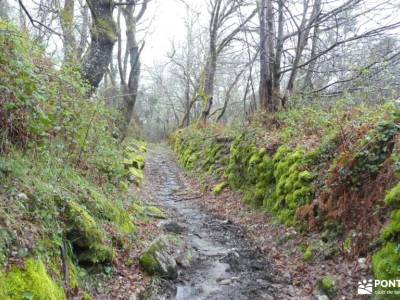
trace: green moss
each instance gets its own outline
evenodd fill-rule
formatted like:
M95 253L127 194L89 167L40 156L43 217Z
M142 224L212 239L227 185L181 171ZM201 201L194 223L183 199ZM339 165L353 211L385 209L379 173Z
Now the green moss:
M225 182L222 182L216 185L213 189L213 194L216 196L220 195L222 191L228 184L228 183L224 181Z
M129 234L135 231L135 227L132 222L128 213L123 209L122 205L119 205L116 200L113 202L104 195L93 188L88 188L90 198L87 198L84 202L85 206L87 206L91 212L101 219L107 220L111 222L113 227L121 233L125 234Z
M397 279L400 275L400 209L397 209L392 212L389 224L382 230L381 239L384 243L381 249L376 252L373 256L372 263L374 275L376 279ZM389 205L396 207L399 205L399 183L389 191L385 198L385 202Z
M48 274L45 266L40 260L28 259L25 265L25 269L19 269L15 267L8 273L0 273L0 299L19 300L27 299L40 300L59 300L66 299L63 289L54 282Z
M376 279L385 280L394 279L398 279L400 276L400 253L399 244L392 242L388 242L377 252L373 255L372 264L374 275Z
M144 209L144 214L146 215L154 218L165 219L167 218L167 215L162 210L157 207L153 206L146 206Z
M390 190L387 194L385 198L385 202L388 206L389 205L397 207L400 207L400 184L398 184Z
M336 281L333 278L329 277L324 277L318 281L317 285L319 290L320 290L326 294L331 299L335 298L335 297L337 293Z
M93 300L93 298L86 292L84 292L82 298L82 300Z
M158 241L152 244L146 252L140 258L139 262L142 267L148 274L153 275L160 271L159 269L160 267L158 262L156 258L156 252L160 250L164 245L162 241L158 239Z
M112 261L113 257L113 251L111 247L104 244L106 239L105 233L88 212L82 207L74 201L69 201L67 209L68 229L68 233L67 235L72 244L79 248L78 259L83 262L100 263L108 263Z
M273 174L276 185L272 195L263 202L266 208L276 213L281 221L288 225L289 224L295 224L295 211L301 206L309 203L313 196L313 190L311 184L314 177L308 170L302 170L306 165L307 157L303 149L291 150L285 146L281 146L277 151L273 158Z
M114 219L115 225L118 231L124 234L130 234L136 232L136 228L135 226L132 222L131 218L128 213L120 209L118 209L116 215Z
M104 36L111 41L114 43L117 37L117 33L115 24L112 20L104 19L97 19L96 21L97 25L92 29L96 30L94 33L99 36Z
M229 159L225 160L224 171L224 180L213 188L213 194L218 195L227 183L232 189L241 190L244 195L244 201L256 207L262 206L267 210L272 211L286 224L295 224L295 212L300 206L310 203L313 196L312 182L315 176L307 169L308 157L303 149L291 149L285 145L278 148L272 159L264 147L257 146L258 137L263 134L250 130L245 130L235 138L229 149ZM206 129L198 130L187 129L176 132L173 138L175 150L178 154L183 165L189 168L200 165L202 160L205 167L206 172L213 171L216 164L220 163L222 154L227 149L216 143Z
M382 238L385 240L390 240L393 238L398 238L400 233L400 210L396 210L392 212L391 216L391 220L387 227L383 229L382 234Z
M314 253L313 248L312 246L308 246L305 251L303 256L303 260L306 261L310 261L312 258Z
M179 237L172 235L165 235L153 242L140 257L139 262L144 271L150 275L159 274L163 274L162 266L161 266L157 256L160 250L164 249L166 247L170 244L174 246L181 246L183 242Z
M140 154L136 154L135 152L129 152L125 155L127 155L127 159L126 157L123 162L124 164L125 165L129 167L133 167L137 169L143 169L145 160L144 156Z
M79 261L84 263L99 264L111 264L114 256L114 253L113 248L109 246L104 244L97 243L91 245L90 248L81 250L82 251L77 254L77 257Z

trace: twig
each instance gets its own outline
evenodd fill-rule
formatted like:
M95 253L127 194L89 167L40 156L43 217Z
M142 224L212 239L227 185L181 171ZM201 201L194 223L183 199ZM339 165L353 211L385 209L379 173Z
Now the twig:
M97 110L94 110L93 114L87 128L85 135L84 143L80 150L78 157L76 161L75 167L77 167L80 161L84 148L85 145L88 138L89 132L91 128L95 115L96 117Z
M22 2L22 0L18 0L18 2L21 7L29 19L32 25L39 30L41 30L40 25L41 26L45 28L54 34L59 35L57 36L63 37L63 35L57 32L51 28L41 22L34 19L33 18L30 14L28 10L27 10L25 6ZM40 26L38 26L39 24Z
M181 198L174 201L186 201L191 200L198 199L204 196L202 195L197 195L199 196L195 196L187 198Z
M63 239L62 245L60 246L61 250L62 266L64 278L64 281L65 289L67 289L69 285L69 274L67 258L67 253L66 247L67 249L66 241Z

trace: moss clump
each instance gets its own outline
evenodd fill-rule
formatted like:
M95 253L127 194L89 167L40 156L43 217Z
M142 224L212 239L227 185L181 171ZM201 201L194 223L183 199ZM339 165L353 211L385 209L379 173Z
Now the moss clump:
M214 187L212 193L213 191L214 196L216 196L220 195L223 190L228 184L228 183L224 181L225 182L222 182L218 184Z
M255 142L253 136L245 134L240 134L235 140L230 149L229 163L228 164L225 172L225 176L227 177L229 185L235 189L240 189L251 181L248 174L249 162L251 158L253 164L258 160L258 156L253 158L251 157L257 153L257 149L255 146Z
M301 149L293 150L285 146L281 146L277 151L273 158L273 174L276 186L271 196L264 201L264 206L276 213L276 214L281 221L288 225L293 225L295 222L294 216L297 209L301 206L307 204L311 201L313 194L311 183L314 177L309 171L303 170L306 164L307 158L305 151Z
M318 281L317 285L318 289L327 295L330 299L334 299L337 293L336 281L333 278L329 277L324 277Z
M314 252L314 250L312 246L308 246L305 251L303 256L303 260L306 261L310 261L312 259Z
M67 299L62 288L56 284L48 274L45 266L40 260L28 259L25 265L25 269L13 268L9 273L0 273L0 298L6 300L21 300L25 299L44 300L58 300Z
M127 156L129 157L125 158L123 162L124 164L125 165L130 167L131 166L137 169L143 169L144 167L144 160L145 160L143 155L137 154L134 152L128 152Z
M385 198L385 203L388 205L396 207L400 207L400 184L397 184L396 186L389 191Z
M137 184L140 184L143 180L143 170L145 162L145 158L143 154L148 150L145 143L136 140L134 144L133 142L125 148L124 154L125 158L124 157L123 163L125 167L128 171L128 180Z
M400 275L400 213L400 209L392 211L390 222L387 227L382 230L381 239L384 243L381 249L374 254L372 260L373 271L376 279L398 279ZM399 200L399 185L397 185L385 196L385 202L398 208Z
M108 263L112 262L113 256L113 252L112 248L104 244L106 239L104 232L89 213L82 207L74 201L70 201L67 208L68 230L67 236L73 245L78 256L78 260L81 262L98 263Z
M135 232L135 227L132 222L129 215L117 201L111 202L104 194L99 192L93 188L88 188L88 198L86 198L86 201L82 201L88 209L93 215L97 217L111 222L111 225L119 232L125 234L129 234Z
M157 207L153 206L146 206L144 209L143 213L148 216L150 217L162 219L166 219L167 217L167 215L162 210Z
M378 252L373 255L372 263L375 279L385 280L396 279L400 277L400 261L399 246L397 243L387 242Z

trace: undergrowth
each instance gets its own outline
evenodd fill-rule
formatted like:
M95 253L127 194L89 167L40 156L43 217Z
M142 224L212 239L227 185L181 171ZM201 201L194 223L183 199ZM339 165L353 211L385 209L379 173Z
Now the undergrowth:
M140 218L138 211L142 204L126 193L130 183L139 184L143 177L144 154L147 146L142 142L128 139L121 144L118 126L121 117L117 111L112 111L98 99L89 99L90 87L80 79L78 70L70 67L55 68L52 62L45 57L42 47L7 22L0 21L0 97L0 268L0 299L63 299L68 294L72 296L85 294L79 288L78 269L87 269L87 277L93 270L104 271L114 263L116 253L136 240L136 218ZM67 275L65 271L65 264L69 265ZM64 281L65 290L61 288ZM69 279L65 286L65 278Z

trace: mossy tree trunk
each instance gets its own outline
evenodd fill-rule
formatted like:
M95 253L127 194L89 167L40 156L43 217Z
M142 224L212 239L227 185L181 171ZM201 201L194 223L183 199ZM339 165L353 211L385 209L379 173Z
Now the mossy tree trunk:
M117 34L116 25L113 19L113 1L109 0L86 0L92 16L91 37L91 42L82 62L82 77L92 86L93 90L97 89L111 61L113 48L117 38Z

